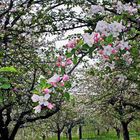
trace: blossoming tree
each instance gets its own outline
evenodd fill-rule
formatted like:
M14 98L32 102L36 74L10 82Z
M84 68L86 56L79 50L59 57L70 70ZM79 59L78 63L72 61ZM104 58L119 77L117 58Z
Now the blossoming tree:
M139 7L138 2L132 3L113 2L115 3L104 2L98 5L97 3L90 0L76 1L75 0L71 1L43 1L29 0L15 1L12 0L8 1L2 1L0 6L2 7L0 12L1 22L0 28L1 34L0 38L1 52L1 59L0 63L2 68L1 93L0 118L0 138L4 140L13 140L20 126L25 123L47 118L59 110L59 105L63 102L64 98L69 98L69 94L66 89L70 87L69 79L72 72L79 64L86 55L92 58L95 54L99 57L100 61L105 63L100 68L105 69L105 73L111 73L112 69L126 70L129 76L132 80L136 80L138 85L139 73L138 71L139 67L139 47L138 43L139 35L139 19L138 15L139 11ZM46 52L47 61L42 62L36 53L36 49L45 44L38 43L38 39L42 38L50 33L60 33L67 30L80 27L84 27L89 25L89 30L79 38L71 39L65 47L60 52L51 46ZM72 9L74 5L81 5L84 14L77 15ZM9 129L9 124L13 124L13 130ZM62 5L66 5L66 9L58 7ZM34 108L36 114L32 113L32 108ZM124 137L124 140L129 140L129 137ZM12 69L9 70L9 66L13 66ZM13 67L18 69L16 73ZM14 71L15 75L10 73ZM31 101L32 98L33 104Z

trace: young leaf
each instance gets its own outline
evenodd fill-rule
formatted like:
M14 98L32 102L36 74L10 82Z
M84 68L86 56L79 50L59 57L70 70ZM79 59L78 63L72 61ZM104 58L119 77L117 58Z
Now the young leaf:
M4 67L0 68L0 72L17 72L17 70L12 66L8 67Z

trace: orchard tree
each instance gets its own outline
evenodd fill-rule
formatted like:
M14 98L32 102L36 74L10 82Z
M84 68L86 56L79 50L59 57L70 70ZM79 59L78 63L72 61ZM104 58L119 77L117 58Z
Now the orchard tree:
M112 3L107 2L103 2L102 5L97 5L97 3L90 0L80 1L44 1L27 0L19 1L8 0L1 2L2 9L0 14L1 20L1 36L0 40L1 50L1 66L3 67L1 70L2 74L1 75L2 78L1 83L2 99L0 115L0 129L1 139L5 140L13 140L20 126L25 123L47 118L59 110L59 106L63 100L63 97L68 97L67 87L68 89L70 86L69 81L69 76L85 56L93 57L93 52L99 54L105 63L103 67L107 72L114 67L125 70L130 74L131 80L135 80L139 83L138 79L139 75L138 71L139 61L139 46L137 42L139 37L138 2L129 4L123 3L119 1L118 3L113 2L113 9L112 7ZM74 38L64 47L65 51L57 52L56 54L56 48L48 48L46 55L47 61L42 62L36 53L35 49L39 47L38 39L50 33L60 33L67 30L79 27L83 27L86 26L90 26L88 31L91 33L86 33L79 38ZM80 4L83 9L83 14L77 15L72 9L76 5ZM35 113L42 113L36 115L31 112L34 105ZM67 66L73 64L70 71L67 71ZM66 9L59 7L61 5L66 5ZM12 122L12 132L9 127ZM128 137L124 138L126 140L130 139ZM108 65L111 68L107 70ZM31 103L31 99L35 103ZM39 77L39 82L36 81ZM47 109L54 109L51 111ZM133 76L135 73L136 77ZM89 12L85 14L84 12ZM89 11L89 7L91 7Z
M0 92L1 90L0 99L0 139L5 140L13 140L18 130L23 124L36 121L36 120L48 118L58 111L60 106L64 99L64 95L61 88L56 90L58 94L54 95L53 99L51 98L52 103L47 102L47 106L49 109L45 110L40 114L35 114L33 110L34 105L31 101L31 96L35 93L42 92L44 95L48 93L46 83L43 79L48 79L52 77L56 73L62 69L62 77L65 72L65 65L70 65L72 60L70 59L64 58L62 67L58 69L56 62L60 54L54 46L47 43L44 40L50 35L58 33L62 33L67 30L75 28L87 26L87 23L82 23L80 24L79 20L73 20L73 17L79 16L71 9L77 4L76 2L74 6L71 1L50 1L42 0L44 1L32 0L16 0L18 1L10 0L2 0L0 3L0 29L1 33L0 38L0 48L1 52L0 59L0 63L1 67L0 72ZM46 95L44 100L43 96L41 102L43 107L43 102L47 101L50 96ZM41 58L38 49L44 46L46 51L41 52ZM65 81L68 77L65 75L63 80ZM73 71L74 67L73 67L69 74ZM64 82L61 82L62 87L63 86ZM42 78L41 74L46 78ZM44 54L43 59L42 58L43 52ZM53 103L55 102L55 108Z

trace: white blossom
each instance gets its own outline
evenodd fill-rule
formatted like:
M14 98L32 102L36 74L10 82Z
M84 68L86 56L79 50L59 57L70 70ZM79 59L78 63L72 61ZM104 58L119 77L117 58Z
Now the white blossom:
M38 102L40 98L40 96L35 94L33 94L33 96L31 98L33 102Z
M119 35L119 33L122 32L123 28L124 30L124 25L123 27L122 23L119 23L115 21L114 22L108 25L110 32L113 36L114 37L120 36Z
M118 14L121 14L123 12L127 12L132 15L133 14L137 13L138 12L137 7L135 7L131 5L129 4L131 3L124 4L120 1L118 1L116 8L118 9L116 9Z
M41 106L39 105L33 108L35 111L35 113L40 113L41 111Z
M104 8L102 6L98 5L92 5L90 11L90 12L92 15L102 13L104 12Z
M127 49L128 50L132 47L128 44L129 43L123 40L120 41L115 43L116 45L116 49L119 50L119 49L122 50Z
M106 36L110 35L110 31L108 27L110 25L105 21L101 20L100 22L99 20L96 26L95 31L99 32L105 35Z
M60 81L60 76L56 74L54 76L47 80L49 81L46 82L51 83L56 83Z

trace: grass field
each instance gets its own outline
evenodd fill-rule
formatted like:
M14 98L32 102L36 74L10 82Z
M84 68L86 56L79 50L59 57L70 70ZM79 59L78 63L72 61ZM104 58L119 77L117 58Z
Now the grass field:
M104 132L106 131L101 131L100 135L99 136L95 134L95 129L94 131L93 127L88 126L86 127L84 126L82 135L83 139L81 140L118 140L117 136L116 137L116 132L110 129L109 133ZM38 131L34 131L34 129L30 129L26 128L27 129L20 129L22 130L18 131L18 134L15 140L43 140L42 134L43 134L42 132L37 130ZM140 131L139 133L134 131L135 130L131 129L129 135L130 133L130 140L140 140ZM79 133L78 131L78 127L74 127L76 128L73 128L72 135L73 139L71 140L79 140L78 133ZM49 136L46 132L46 136L45 140L57 140L57 138L56 134L52 133L49 133ZM68 140L65 135L64 132L61 136L61 140ZM119 140L123 140L122 136L121 137ZM120 134L122 135L122 133Z
M98 136L93 134L94 135L90 135L88 134L83 135L83 140L118 140L116 136L115 132L109 132L108 134L106 133L102 133L102 134ZM130 132L130 140L140 140L140 135L137 134L133 132ZM52 137L48 139L46 140L57 140L57 137ZM73 136L73 140L79 140L78 136ZM61 137L61 140L68 140L64 137ZM120 140L123 140L121 136Z

